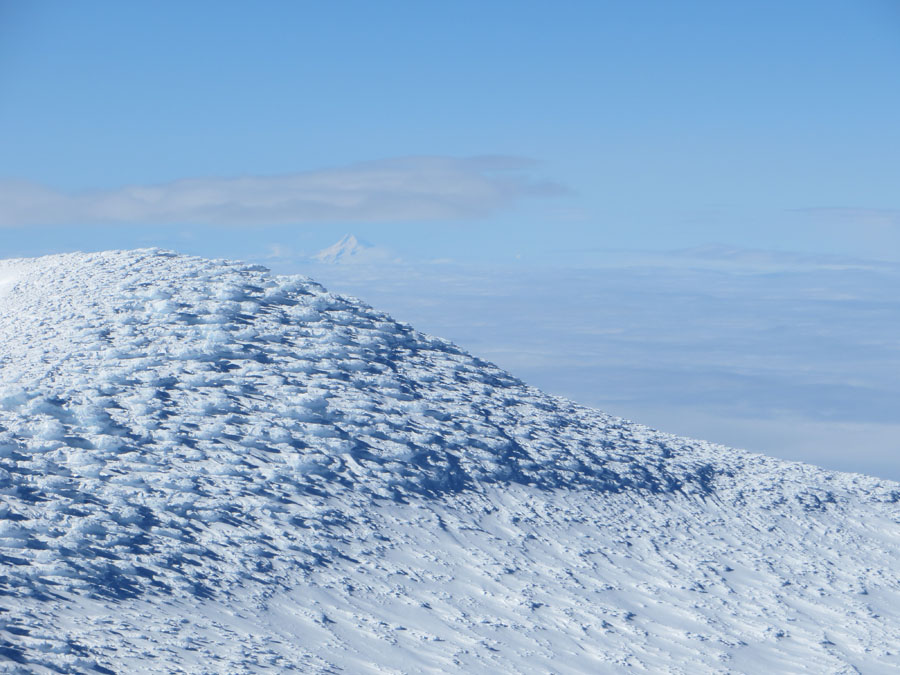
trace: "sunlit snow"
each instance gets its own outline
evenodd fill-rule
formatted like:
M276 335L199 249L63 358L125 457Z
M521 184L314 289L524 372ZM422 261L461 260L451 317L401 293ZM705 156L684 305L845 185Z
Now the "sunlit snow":
M10 279L0 311L0 499L0 672L559 672L613 672L626 665L656 672L722 671L891 672L900 659L900 484L837 473L672 436L549 396L439 338L423 335L354 299L335 295L304 277L276 277L261 267L144 250L2 262L0 278Z
M1 271L0 274L0 298L1 298L10 291L15 282L15 277L9 276L3 276Z

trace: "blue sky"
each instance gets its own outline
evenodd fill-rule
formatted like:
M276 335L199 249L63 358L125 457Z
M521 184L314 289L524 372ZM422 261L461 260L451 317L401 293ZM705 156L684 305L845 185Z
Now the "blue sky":
M86 248L157 242L203 252L213 231L222 254L276 242L315 249L350 228L411 255L498 258L515 252L538 257L549 248L630 247L667 249L717 242L748 247L900 258L900 205L898 201L900 8L894 0L761 2L594 2L385 3L57 2L0 2L0 166L6 214L0 214L8 249L28 253L69 246L75 238ZM245 217L226 229L213 213L192 213L177 196L163 194L161 209L104 210L65 202L54 211L44 190L23 197L22 180L55 194L105 192L196 178L203 189L231 190L220 178L285 176L330 170L352 184L356 165L413 157L461 158L488 156L515 157L504 172L469 167L454 178L476 182L446 211L413 208L303 211L274 214L237 199ZM522 183L488 204L479 197L508 179ZM423 170L411 164L402 181L418 185ZM399 185L391 197L399 205L408 196ZM528 190L529 183L556 186L558 190Z
M900 5L894 0L504 2L21 2L0 0L0 257L157 245L195 254L267 261L280 270L311 273L338 290L353 292L427 330L443 334L540 386L663 428L810 461L900 478L900 421L889 412L900 399L900 310L890 289L900 287ZM365 271L311 266L306 256L332 243L352 231L405 261Z

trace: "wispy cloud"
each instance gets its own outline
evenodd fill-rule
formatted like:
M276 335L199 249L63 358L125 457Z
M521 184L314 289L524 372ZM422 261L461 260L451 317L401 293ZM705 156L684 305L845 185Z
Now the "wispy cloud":
M816 207L812 208L799 209L800 212L829 224L839 223L858 226L879 227L891 227L900 226L900 209L869 208L851 207Z
M534 179L526 172L534 163L518 157L488 156L465 158L435 157L411 157L361 163L344 167L274 176L188 178L156 185L134 185L111 189L67 194L38 184L20 181L0 181L0 226L104 223L260 225L345 222L417 221L478 218L511 206L522 198L558 195L566 191L558 184Z

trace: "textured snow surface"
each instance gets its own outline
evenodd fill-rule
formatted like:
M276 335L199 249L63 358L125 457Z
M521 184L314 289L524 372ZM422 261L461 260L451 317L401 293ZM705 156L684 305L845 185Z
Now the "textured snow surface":
M354 299L333 295L307 278L272 276L265 268L146 250L0 261L0 672L240 673L245 672L615 672L625 666L656 672L896 672L900 658L900 485L858 475L840 474L668 435L542 393L441 339L423 335Z

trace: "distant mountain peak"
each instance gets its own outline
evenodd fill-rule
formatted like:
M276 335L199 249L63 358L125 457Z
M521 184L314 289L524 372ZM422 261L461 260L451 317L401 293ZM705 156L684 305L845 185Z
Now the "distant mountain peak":
M357 262L370 262L369 258L378 251L372 244L359 240L354 234L345 234L339 241L315 254L313 258L321 263L330 264L343 264Z

